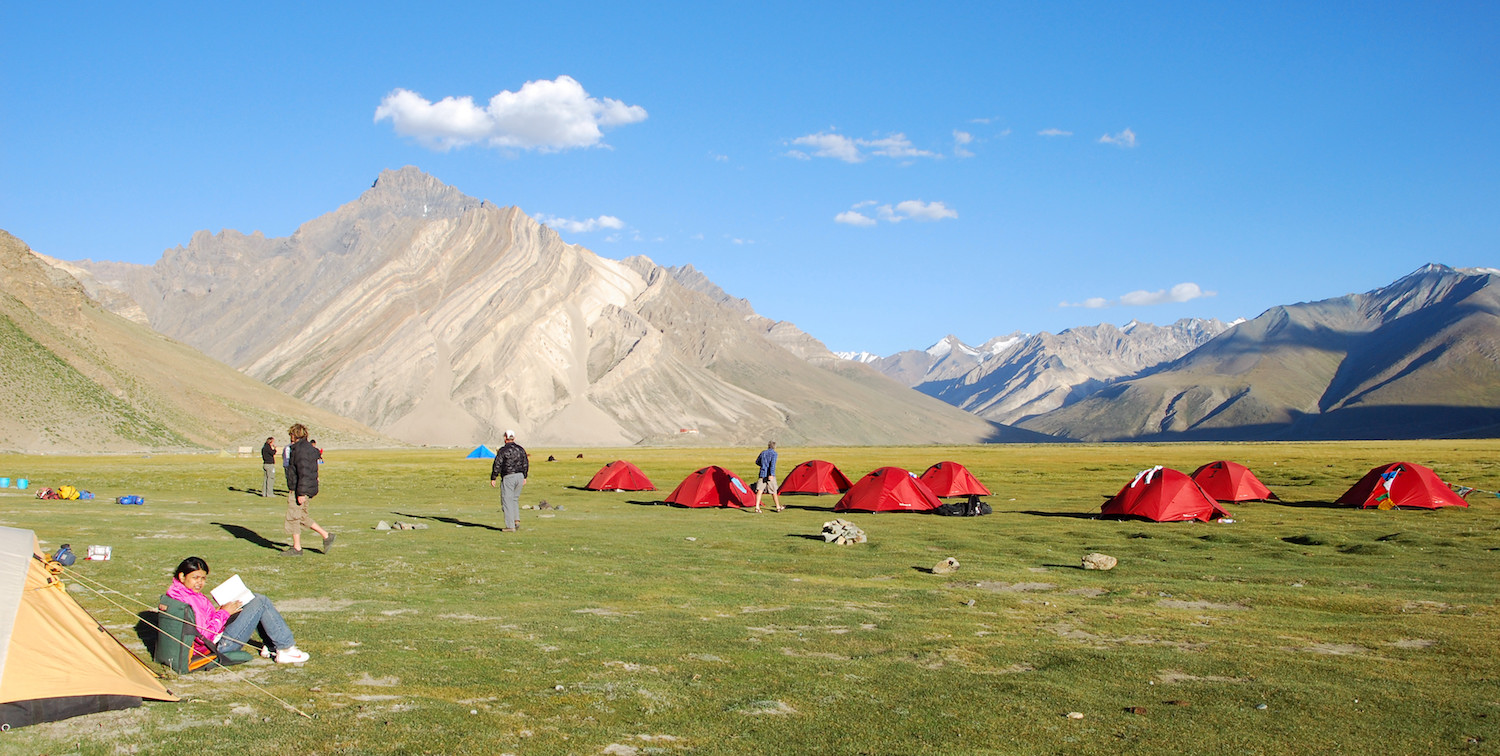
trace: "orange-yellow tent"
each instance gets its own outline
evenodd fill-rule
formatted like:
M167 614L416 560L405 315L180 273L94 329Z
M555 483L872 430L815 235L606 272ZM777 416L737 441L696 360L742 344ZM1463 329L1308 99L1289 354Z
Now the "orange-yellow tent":
M87 613L66 590L64 584L35 557L36 539L31 530L0 527L0 725L16 727L103 711L139 706L143 698L168 701L179 700L163 687L153 672Z

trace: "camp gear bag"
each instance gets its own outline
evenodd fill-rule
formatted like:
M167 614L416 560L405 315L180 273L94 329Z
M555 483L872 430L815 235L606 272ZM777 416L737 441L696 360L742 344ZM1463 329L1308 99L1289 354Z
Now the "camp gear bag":
M69 567L75 564L76 556L72 550L70 544L62 544L53 556L52 559L65 567Z

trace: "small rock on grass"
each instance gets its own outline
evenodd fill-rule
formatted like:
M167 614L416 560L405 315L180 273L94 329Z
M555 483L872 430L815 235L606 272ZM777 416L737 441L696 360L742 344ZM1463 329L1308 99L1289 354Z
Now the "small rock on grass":
M1145 707L1135 706L1127 707L1123 710L1127 713L1138 715L1145 715L1147 711Z
M1264 703L1255 705L1255 709L1263 711L1268 709L1268 705Z
M932 569L932 574L951 574L957 571L960 566L959 561L952 557L948 557L935 565Z
M1082 558L1082 568L1092 570L1111 570L1116 566L1118 560L1114 557L1100 553L1092 553Z
M1084 718L1084 713L1074 711L1067 713L1066 717L1070 719L1076 720L1080 720Z

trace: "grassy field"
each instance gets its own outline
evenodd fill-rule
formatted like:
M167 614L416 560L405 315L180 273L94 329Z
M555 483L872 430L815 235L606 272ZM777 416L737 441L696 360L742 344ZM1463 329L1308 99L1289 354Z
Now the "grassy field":
M852 515L870 543L842 548L815 539L836 497L787 497L784 514L652 506L694 468L715 463L746 475L757 449L607 451L536 448L522 503L562 505L561 511L524 511L520 533L504 533L487 461L465 461L461 451L329 452L313 514L340 537L330 556L280 557L282 500L259 498L260 460L193 456L73 458L0 456L0 475L92 489L96 502L41 501L13 491L0 494L0 524L34 529L45 544L112 545L112 562L80 562L74 569L133 600L153 604L182 556L203 555L214 569L210 584L237 572L282 608L312 660L295 668L260 662L165 681L184 700L0 733L3 753L611 754L1352 753L1493 752L1500 744L1500 652L1497 647L1500 499L1476 491L1466 511L1354 511L1327 505L1375 464L1403 459L1431 466L1449 482L1500 490L1500 441L1394 443L1101 445L782 449L781 471L809 458L832 460L853 478L888 463L918 472L945 458L963 462L995 491L993 516ZM1217 458L1247 463L1285 501L1228 505L1236 522L1160 524L1088 518L1139 469L1158 463L1188 471ZM635 461L662 489L652 495L580 491L598 467L619 456ZM144 657L133 615L86 591L79 601ZM1079 570L1079 557L1097 550L1120 558L1110 573ZM248 678L312 716L304 720L242 681ZM377 520L427 523L426 530L377 532ZM928 568L951 555L963 565L954 575L932 575ZM111 503L126 492L146 496L143 508Z

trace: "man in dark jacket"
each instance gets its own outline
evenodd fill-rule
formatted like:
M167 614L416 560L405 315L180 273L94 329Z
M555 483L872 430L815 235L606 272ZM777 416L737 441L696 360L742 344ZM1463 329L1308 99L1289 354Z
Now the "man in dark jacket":
M525 449L515 442L515 431L506 429L504 436L504 444L497 453L493 463L490 481L492 487L496 487L496 479L500 480L502 507L505 523L504 532L513 532L519 529L519 497L529 471L529 460Z
M285 531L292 539L292 546L282 553L287 556L302 556L301 533L303 526L310 529L322 536L322 553L328 554L335 537L311 519L308 510L308 503L319 492L318 475L318 464L321 454L308 440L308 430L302 423L296 423L289 430L291 444L288 456L287 479L289 492Z
M275 481L276 449L274 442L274 437L268 437L262 447L261 452L264 473L263 492L263 497L269 497L273 495Z

